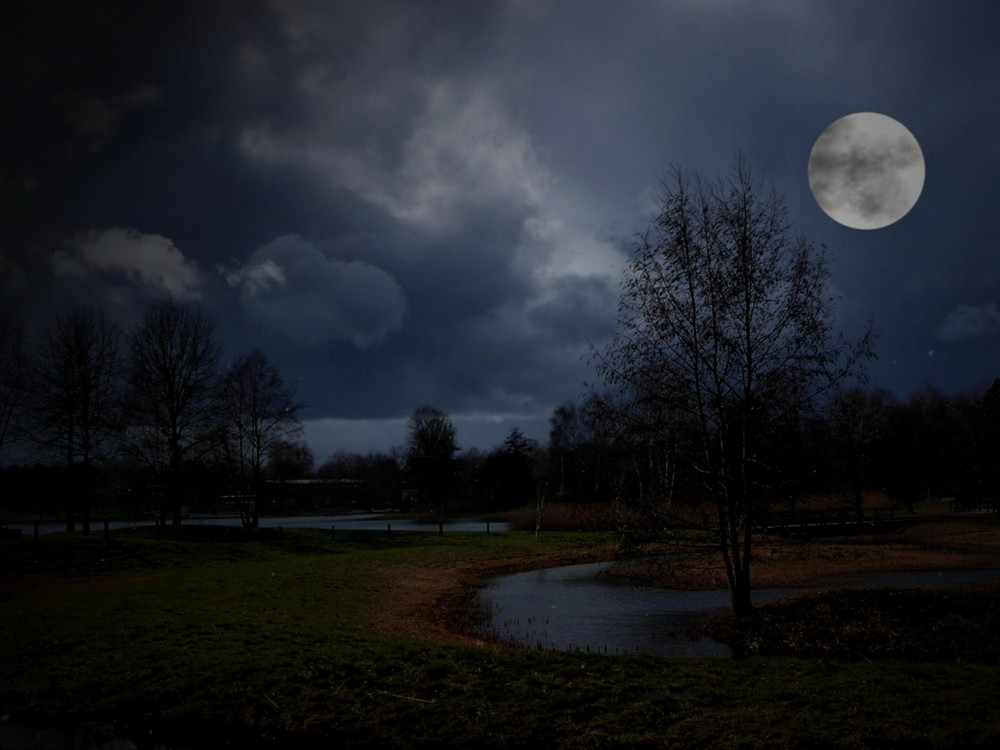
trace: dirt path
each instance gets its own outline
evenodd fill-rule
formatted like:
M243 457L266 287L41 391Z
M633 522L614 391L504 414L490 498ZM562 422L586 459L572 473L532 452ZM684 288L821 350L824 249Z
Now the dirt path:
M760 542L755 551L751 570L754 588L837 587L871 574L908 571L1000 568L1000 554L972 554L955 551L928 550L905 544L817 543ZM725 589L727 582L721 559L716 553L677 562L648 562L622 565L622 573L661 587L691 590Z
M907 571L1000 568L1000 525L982 520L945 519L918 523L887 536L813 541L785 540L769 537L755 538L752 566L754 588L789 587L835 587L872 574ZM720 553L711 549L698 554L686 553L682 560L665 544L662 559L621 565L621 573L657 586L690 590L706 590L728 587Z

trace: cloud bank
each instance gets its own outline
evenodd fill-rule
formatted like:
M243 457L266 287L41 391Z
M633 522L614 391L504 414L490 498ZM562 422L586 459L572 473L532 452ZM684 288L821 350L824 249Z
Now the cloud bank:
M79 283L96 283L112 287L134 286L140 288L152 297L170 297L183 301L194 301L200 297L201 273L193 262L186 258L170 239L157 234L144 234L133 229L116 227L110 229L80 233L51 255L49 262L53 274L59 281Z
M946 341L958 341L997 336L1000 332L1000 308L995 301L978 306L961 304L947 314L936 332L937 337Z

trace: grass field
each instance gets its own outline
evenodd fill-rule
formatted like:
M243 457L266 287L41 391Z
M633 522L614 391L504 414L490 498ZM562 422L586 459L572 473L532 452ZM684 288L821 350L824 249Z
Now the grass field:
M154 737L172 747L218 747L225 736L233 746L350 747L996 747L1000 742L1000 710L995 699L1000 665L937 661L756 657L734 661L525 651L485 644L455 628L465 614L462 594L487 572L603 558L611 553L611 540L596 534L548 533L536 542L530 534L336 532L286 531L279 539L258 535L227 541L194 527L170 531L158 542L146 531L44 537L0 544L0 722L35 727L87 725L90 736Z

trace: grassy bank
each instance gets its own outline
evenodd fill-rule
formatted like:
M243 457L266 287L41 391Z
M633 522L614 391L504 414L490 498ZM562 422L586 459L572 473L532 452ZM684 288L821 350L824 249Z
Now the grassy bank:
M106 733L145 734L149 729L176 746L218 745L221 730L237 745L438 747L442 746L537 747L679 746L684 747L994 747L1000 739L1000 711L992 697L1000 666L943 662L762 658L728 661L544 653L494 647L452 630L462 592L484 573L602 557L609 553L608 540L594 534L546 534L536 543L530 534L424 534L368 532L285 531L280 538L215 539L194 527L156 540L144 532L119 532L110 538L63 535L0 544L1 712L3 721L41 727L89 722Z

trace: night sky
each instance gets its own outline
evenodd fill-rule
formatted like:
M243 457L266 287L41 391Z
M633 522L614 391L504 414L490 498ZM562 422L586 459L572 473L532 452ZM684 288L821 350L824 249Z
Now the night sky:
M450 412L462 447L493 448L514 424L544 441L552 407L581 394L594 376L585 354L614 328L619 281L636 233L648 225L659 180L675 165L713 177L726 172L740 153L754 173L782 193L797 231L829 249L839 327L855 335L870 317L880 332L870 382L904 398L930 383L948 394L986 385L1000 372L1000 6L992 2L663 0L659 2L204 2L7 3L2 10L4 114L0 166L0 300L30 335L55 312L80 304L96 306L127 327L148 302L170 298L197 305L216 318L227 358L260 344L309 406L303 413L307 438L320 462L336 449L382 449L405 442L407 417L420 404ZM853 112L878 112L898 120L916 137L926 162L926 180L918 204L899 222L878 230L854 230L834 222L815 203L806 176L812 144L832 122Z

